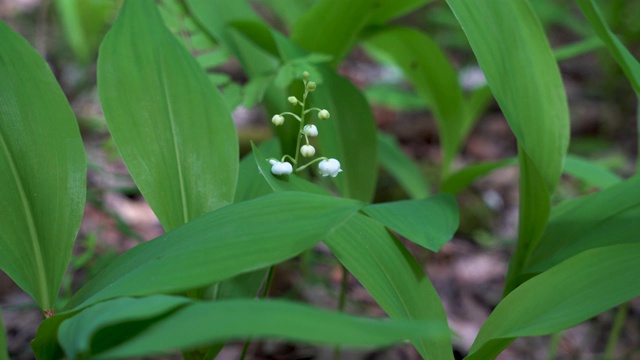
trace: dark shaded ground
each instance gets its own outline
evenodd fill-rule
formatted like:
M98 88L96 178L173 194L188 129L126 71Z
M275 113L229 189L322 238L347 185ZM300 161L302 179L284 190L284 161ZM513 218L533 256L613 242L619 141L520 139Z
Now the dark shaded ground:
M450 325L457 334L455 350L464 355L471 345L481 325L500 299L511 249L517 230L518 170L512 167L495 172L475 183L458 197L462 221L459 233L437 255L408 243L408 247L424 267L444 302ZM62 299L116 255L142 241L152 239L163 232L156 218L137 191L109 138L97 100L95 86L89 85L71 95L71 102L80 120L90 165L88 202L77 242L76 255L90 252L89 260L76 268L62 294ZM636 139L632 96L627 86L609 82L603 73L600 58L592 53L561 64L572 113L572 151L614 166L621 175L629 175L633 167ZM272 295L300 299L322 307L335 308L341 273L339 265L324 246L318 245L309 256L314 260L308 269L300 260L293 260L278 267ZM418 162L428 175L432 176L440 155L436 124L426 111L400 112L374 106L374 111L380 130L396 135L406 152ZM12 359L32 359L28 346L42 318L28 296L21 292L4 274L0 274L0 298ZM456 162L456 167L480 161L501 159L516 154L515 140L497 107L493 105L474 128ZM558 339L557 359L598 359L604 351L615 312L610 311L563 333ZM252 345L253 359L330 359L334 350L271 342ZM630 302L629 311L616 352L616 359L640 360L640 298ZM360 51L356 51L340 70L358 86L365 87L387 70L375 64ZM499 359L547 359L550 337L519 339L500 355ZM237 109L234 114L242 139L268 138L267 116L259 110ZM349 278L346 311L376 317L385 315L355 279ZM410 346L377 351L344 352L344 359L415 359L420 358ZM0 0L0 17L38 17L40 0L18 1ZM382 201L399 199L406 196L391 177L382 171L378 185L378 198ZM72 77L95 77L94 68L80 69L53 63L64 87L71 86ZM560 186L559 197L575 196L586 191L579 181L566 177ZM223 350L219 359L233 359L239 356L241 344L232 344ZM23 34L31 40L43 26L25 29ZM561 32L552 41L564 41L565 34ZM597 91L600 87L609 89L607 95ZM230 72L239 70L231 65Z

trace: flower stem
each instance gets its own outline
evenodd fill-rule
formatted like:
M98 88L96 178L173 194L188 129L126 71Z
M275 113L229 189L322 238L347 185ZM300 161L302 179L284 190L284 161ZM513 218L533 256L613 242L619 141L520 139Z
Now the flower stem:
M302 136L305 123L305 118L306 114L305 109L307 96L309 92L308 93L307 86L307 80L303 80L305 89L302 100L301 105L300 121L298 135L297 133L296 152L294 162L294 171L297 171L298 165L297 167L300 151Z
M345 308L348 277L349 273L345 266L341 264L342 276L338 304L338 312L343 312ZM334 353L333 360L340 360L340 346L336 346L334 349Z
M604 359L610 360L614 358L614 354L620 335L623 326L627 317L628 309L628 302L619 306L617 310L615 319L612 328L610 335L607 342Z

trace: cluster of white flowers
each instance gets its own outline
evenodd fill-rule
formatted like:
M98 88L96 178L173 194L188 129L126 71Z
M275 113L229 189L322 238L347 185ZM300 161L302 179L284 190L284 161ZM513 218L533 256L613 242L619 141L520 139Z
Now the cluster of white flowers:
M337 159L323 157L317 158L302 166L298 166L299 155L306 158L312 158L316 153L316 149L309 143L309 137L318 137L318 130L316 126L312 124L305 124L305 116L310 112L317 111L318 120L325 120L330 118L329 110L317 108L305 109L306 101L308 94L316 90L317 84L312 81L307 81L309 77L309 73L305 71L303 74L303 80L305 87L305 92L301 101L296 96L288 96L287 101L294 106L301 105L301 110L300 115L289 112L274 115L271 120L275 126L280 126L284 124L285 120L284 115L288 115L293 117L300 122L300 129L297 140L297 148L295 157L285 155L281 160L269 159L270 164L272 165L271 172L275 175L285 175L290 174L294 171L300 171L312 164L318 162L318 168L321 175L335 177L343 170L340 167L340 163ZM300 145L303 138L306 142L302 145ZM289 161L285 161L288 157Z

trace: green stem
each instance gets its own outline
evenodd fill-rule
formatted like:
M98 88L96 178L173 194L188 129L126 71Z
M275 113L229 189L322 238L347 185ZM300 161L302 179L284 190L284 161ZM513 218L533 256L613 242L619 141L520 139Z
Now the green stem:
M272 282L274 271L274 266L270 266L263 287L261 291L258 295L258 299L265 298L268 294ZM240 358L240 360L244 360L247 354L249 346L251 342L250 338L245 340Z
M552 360L556 359L557 352L564 333L563 332L560 332L552 334L547 357L548 360Z
M304 80L305 92L304 90L303 99L301 105L301 111L299 129L297 136L296 149L294 168L294 171L296 171L298 167L298 163L300 152L301 143L303 131L305 123L305 119L306 111L305 113L306 100L308 93L307 86L307 82L308 81Z
M348 272L345 266L341 264L342 276L340 288L339 298L338 305L338 311L343 313L346 301L346 296L348 280ZM336 346L334 349L333 360L340 360L340 347Z
M624 303L618 307L616 314L613 326L609 337L607 343L605 350L605 359L612 360L614 355L615 349L617 345L623 325L625 323L628 311L628 303Z

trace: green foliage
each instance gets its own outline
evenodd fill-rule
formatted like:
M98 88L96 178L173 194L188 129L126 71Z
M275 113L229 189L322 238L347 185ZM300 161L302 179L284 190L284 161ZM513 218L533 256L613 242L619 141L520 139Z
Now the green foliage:
M74 239L81 221L85 198L86 164L83 145L74 115L63 93L46 63L28 43L5 24L0 21L0 37L3 45L0 50L0 151L0 171L3 189L0 195L0 207L3 211L0 221L0 268L10 276L19 286L35 299L42 310L53 309L62 279L69 263Z
M98 79L101 100L110 131L134 180L165 228L171 230L203 214L233 202L237 178L238 156L238 144L232 119L222 97L193 58L164 26L162 20L153 3L148 1L130 1L125 4L118 19L105 39L100 51Z
M89 345L112 345L105 349L91 347L92 358L110 359L162 353L175 348L192 348L202 344L225 341L244 336L255 338L272 337L295 341L367 347L388 345L407 338L448 337L448 329L443 324L424 321L419 322L401 321L392 322L354 317L318 309L308 306L275 300L257 301L253 300L202 302L187 304L184 298L154 296L140 299L122 298L97 304L63 324L60 329L60 337L67 354L88 353ZM129 336L122 337L123 326L113 326L114 321L124 321L127 330L140 331ZM113 339L122 338L121 343L113 344ZM85 334L85 338L77 339L77 334ZM225 324L225 326L211 326L214 324ZM146 317L147 323L139 324ZM107 318L101 314L113 314Z
M438 38L414 28L389 26L389 22L430 2L426 0L375 0L261 1L292 31L289 38L265 21L246 0L166 0L158 7L153 0L128 0L102 43L98 63L98 89L109 130L135 183L168 233L138 245L118 257L76 291L61 312L53 313L62 278L68 266L85 199L86 173L85 153L72 110L44 60L17 34L0 21L0 177L3 190L0 195L0 266L47 314L31 346L38 359L120 358L160 354L180 349L188 359L213 359L226 341L269 338L338 346L381 347L409 340L424 359L454 359L444 306L424 270L399 237L436 252L453 237L460 220L454 197L480 177L505 166L520 166L519 228L504 295L481 329L466 359L493 359L517 337L546 335L565 329L640 295L639 262L640 177L624 179L603 166L566 154L569 141L569 110L557 61L606 45L636 92L640 92L638 62L611 31L593 0L577 0L598 40L572 19L562 19L566 6L517 0L447 1L452 11L441 23L463 29L489 85L469 90L459 83L458 74ZM429 110L437 121L441 145L440 194L429 195L437 186L426 181L422 169L403 152L395 138L377 132L372 109L361 89L335 70L355 47L361 44L379 63L398 67L417 94L399 92L403 84L381 84L368 91L369 99L406 110ZM368 319L276 299L262 299L269 289L274 267L313 248L322 241L346 272L355 277L391 319ZM484 113L494 96L518 142L518 157L475 164L450 172L474 122ZM80 61L91 60L114 3L61 0L55 2L70 45ZM287 123L273 121L274 135L239 161L238 138L230 110L242 101L248 107L263 105L269 117L287 115ZM412 199L373 204L379 167L385 168ZM602 191L552 205L552 199L563 172ZM552 53L544 28L557 23L580 32L586 38ZM235 57L248 81L241 84L216 69ZM316 164L338 158L342 172L329 172ZM0 321L0 360L7 359L7 341ZM319 150L308 158L299 158L302 142ZM93 248L74 262L73 271L89 261ZM317 126L318 134L310 135L303 130L306 123Z
M8 349L6 336L6 332L2 319L2 313L0 310L0 360L9 360L8 353Z
M494 96L518 141L520 172L520 217L518 245L510 266L508 281L518 274L545 227L550 209L550 198L559 180L569 140L569 116L566 96L557 64L539 21L527 1L498 0L479 2L448 0L450 5L467 36ZM506 288L506 293L512 289L512 284Z
M494 358L510 343L517 337L546 335L571 327L598 314L635 297L640 293L640 285L635 276L640 270L640 264L637 260L640 255L640 243L609 246L588 250L565 261L523 284L504 298L487 320L481 329L466 359L481 359Z

